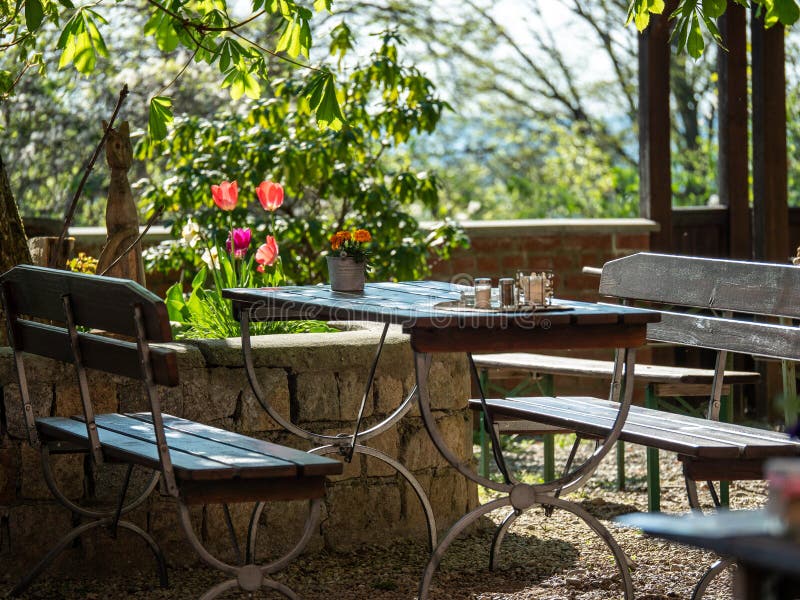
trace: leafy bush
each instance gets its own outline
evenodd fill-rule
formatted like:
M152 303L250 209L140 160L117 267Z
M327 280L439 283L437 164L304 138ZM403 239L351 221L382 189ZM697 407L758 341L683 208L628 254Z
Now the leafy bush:
M139 158L164 157L164 169L171 175L159 185L147 181L142 194L149 207L165 206L176 239L190 216L218 244L224 242L226 218L207 201L210 186L223 180L238 180L241 189L254 189L263 178L282 183L288 202L275 212L274 226L287 282L304 284L326 281L324 261L330 235L336 231L366 226L377 234L371 259L375 279L414 279L427 275L429 258L447 258L452 249L465 241L453 223L446 222L431 231L421 230L411 211L423 209L438 215L438 181L432 173L411 170L393 150L412 136L433 131L447 105L436 96L431 82L414 68L401 65L397 57L400 39L392 32L384 32L381 45L366 62L339 76L342 95L340 99L346 121L340 132L316 127L309 102L297 99L297 92L314 81L307 77L271 80L272 97L207 118L193 117L177 122L171 139L139 148ZM196 251L174 241L146 254L148 268L194 270L201 264ZM249 226L257 237L263 237L264 225L256 222L256 212L240 204L230 214L235 222ZM351 45L349 29L342 24L333 33L331 51L344 55Z

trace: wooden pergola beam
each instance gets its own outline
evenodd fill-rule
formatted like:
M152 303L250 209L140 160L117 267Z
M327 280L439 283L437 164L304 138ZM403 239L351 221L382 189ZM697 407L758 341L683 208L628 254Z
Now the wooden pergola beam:
M786 263L790 254L788 228L787 149L786 134L786 96L784 27L779 24L765 30L763 17L759 16L754 5L751 17L752 70L752 94L754 233L754 259Z
M747 260L752 259L752 231L749 201L748 120L747 75L747 13L743 6L730 2L726 12L718 21L724 47L718 53L719 143L718 180L720 203L728 208L728 255L732 258Z
M660 224L660 230L651 234L650 245L652 251L672 251L672 217L670 127L670 47L669 43L670 25L667 15L674 11L675 1L670 1L663 15L653 16L650 25L639 37L639 137L640 215Z

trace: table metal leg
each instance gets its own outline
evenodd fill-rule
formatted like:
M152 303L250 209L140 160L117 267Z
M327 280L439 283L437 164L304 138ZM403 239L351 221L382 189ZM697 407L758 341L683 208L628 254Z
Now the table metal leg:
M611 534L598 520L578 505L557 497L556 491L570 492L576 489L585 482L618 439L632 401L635 354L634 349L618 349L615 361L615 367L609 399L620 401L620 409L610 433L587 460L575 469L550 482L534 485L515 482L510 473L506 473L502 483L492 481L476 473L468 462L463 461L448 448L438 429L430 407L428 380L431 356L423 353L415 353L415 365L420 412L425 426L434 444L442 455L455 469L474 482L507 495L476 508L460 519L450 530L435 549L423 574L419 590L419 600L427 600L434 573L449 545L472 523L480 517L504 506L511 506L514 510L497 530L492 547L492 558L499 547L505 533L518 515L533 505L554 506L570 512L584 521L601 538L611 551L620 573L624 596L628 600L633 599L633 587L629 569L631 563ZM484 409L489 431L493 430L491 413ZM498 466L506 464L501 460Z
M426 518L426 522L428 530L430 547L431 551L436 547L437 541L437 533L434 515L432 507L422 486L410 471L402 464L390 456L374 448L362 445L357 445L351 448L356 453L367 455L377 459L389 465L411 485L422 506ZM341 446L329 445L310 450L309 452L320 455L337 454L341 454L342 450Z
M253 360L249 330L249 311L242 311L240 323L242 334L242 349L245 368L252 389L257 400L268 414L286 430L317 445L311 452L318 454L341 454L348 463L355 453L369 455L389 465L410 484L421 504L425 515L429 542L432 550L437 544L437 533L433 511L424 489L414 475L399 462L388 455L361 443L390 429L412 408L417 395L417 385L413 388L398 407L381 421L373 426L362 430L365 406L374 382L377 368L388 332L389 324L385 324L371 364L367 381L352 433L341 435L324 435L306 430L296 425L275 410L268 401L256 376ZM263 506L257 506L252 516L248 542L248 560L251 560L255 548L256 526Z
M708 586L715 578L731 565L735 564L734 559L725 558L721 558L714 563L703 575L696 585L691 596L691 600L698 600L703 597Z

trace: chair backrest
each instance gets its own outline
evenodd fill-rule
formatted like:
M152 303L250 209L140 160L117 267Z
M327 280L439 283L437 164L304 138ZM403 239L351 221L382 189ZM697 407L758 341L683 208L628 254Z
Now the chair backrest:
M85 370L89 368L141 380L150 400L157 437L164 439L160 408L155 385L176 386L178 382L177 358L174 349L152 346L150 342L168 342L172 340L166 306L160 298L133 281L71 272L35 266L19 265L0 276L0 296L6 314L9 342L13 349L29 440L34 446L39 444L36 426L28 391L22 353L38 355L75 365L92 456L99 463L102 457ZM170 464L168 451L160 456L163 467Z
M140 307L147 342L172 342L166 306L160 298L133 281L71 272L21 264L0 276L0 282L6 308L10 342L14 350L74 363L75 357L71 343L65 301L70 305L74 327L93 331L77 331L82 366L137 379L144 379L139 357L134 307ZM174 351L152 346L149 350L154 383L173 387L178 384L177 362ZM125 340L107 334L130 338ZM36 318L50 323L35 322Z
M800 360L800 327L776 322L780 318L789 323L800 316L800 268L790 265L701 258L659 254L641 253L608 262L603 266L599 290L601 294L629 301L643 302L662 311L662 321L648 325L648 340L786 360Z

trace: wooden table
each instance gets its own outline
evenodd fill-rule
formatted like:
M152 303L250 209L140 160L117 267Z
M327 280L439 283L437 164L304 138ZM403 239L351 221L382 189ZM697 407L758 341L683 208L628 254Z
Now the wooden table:
M510 517L536 504L564 509L583 519L608 544L620 571L626 598L632 599L633 593L627 558L606 528L578 505L558 497L561 492L573 491L585 482L616 441L626 418L633 394L632 378L636 347L644 345L647 324L660 319L657 313L623 307L557 300L548 310L499 312L452 307L465 287L446 282L367 283L363 293L332 292L328 286L312 286L225 290L223 295L233 301L235 315L242 321L243 341L249 320L283 320L304 319L372 321L400 325L409 336L414 353L417 382L416 396L426 429L443 457L462 474L478 484L502 493L501 497L475 509L458 521L434 550L421 581L419 598L426 598L435 571L449 544L477 518L501 507L511 506ZM620 401L620 409L612 431L585 462L555 480L535 485L517 482L506 466L488 411L483 404L496 462L504 480L499 483L480 476L474 471L471 461L465 463L448 449L431 414L428 379L432 352L464 352L469 355L473 374L477 383L477 372L471 359L471 353L507 351L530 351L584 348L618 348L612 383L612 397ZM359 433L358 422L352 438L353 447L366 432Z
M784 525L773 515L764 510L748 511L721 512L709 515L693 515L673 516L639 513L624 515L616 519L623 524L639 528L649 535L713 551L722 556L734 559L738 565L734 585L735 599L740 600L782 600L800 597L800 543L787 535ZM700 597L705 588L696 591L694 597Z

